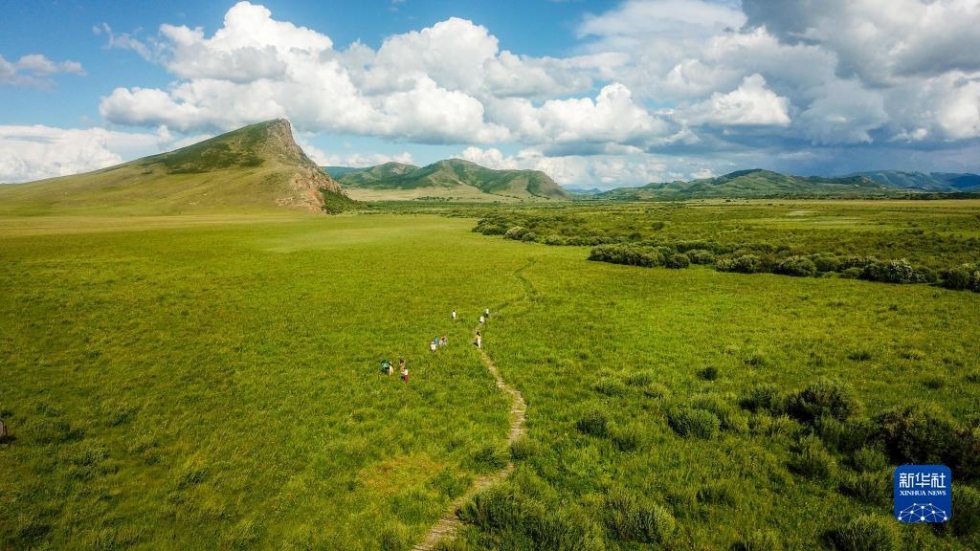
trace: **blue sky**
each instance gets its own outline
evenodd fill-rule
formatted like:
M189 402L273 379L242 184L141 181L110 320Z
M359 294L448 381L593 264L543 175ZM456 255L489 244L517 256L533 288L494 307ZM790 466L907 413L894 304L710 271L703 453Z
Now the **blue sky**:
M797 174L836 175L879 168L980 173L980 0L791 0L448 1L420 0L199 2L0 1L0 182L19 182L92 170L172 149L246 124L277 117L289 118L299 143L320 164L363 166L394 160L422 165L453 156L497 168L534 168L546 171L563 185L604 188L701 177L757 166Z

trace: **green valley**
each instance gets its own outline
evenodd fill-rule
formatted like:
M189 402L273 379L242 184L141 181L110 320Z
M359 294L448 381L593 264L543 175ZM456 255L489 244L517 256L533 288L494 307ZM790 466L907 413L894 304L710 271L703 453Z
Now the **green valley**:
M493 550L966 550L980 548L980 292L980 203L976 200L868 199L741 199L733 197L659 201L568 201L533 174L500 174L457 160L422 168L388 164L342 175L342 188L303 155L284 120L245 128L184 149L85 175L0 188L0 417L8 435L0 438L0 549L296 549L488 551ZM891 515L892 476L897 465L936 463L950 466L954 479L952 519L945 525L901 524ZM345 195L351 189L399 192L410 202L359 202ZM710 185L762 186L783 180L754 170ZM383 359L397 365L405 359L408 380L381 371ZM880 189L862 177L833 185ZM439 532L447 515L458 531Z

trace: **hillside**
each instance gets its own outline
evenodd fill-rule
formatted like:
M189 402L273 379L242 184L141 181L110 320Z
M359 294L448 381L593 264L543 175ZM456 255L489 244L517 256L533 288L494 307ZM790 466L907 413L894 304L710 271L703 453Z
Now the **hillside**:
M389 163L347 173L338 180L353 198L368 200L405 200L425 198L464 201L501 201L560 200L568 198L568 194L543 172L531 170L494 170L460 159L451 159L437 162L421 168L401 163Z
M293 139L289 121L278 119L251 125L174 151L140 159L93 172L21 184L0 186L0 211L15 213L81 212L89 211L150 214L169 214L190 211L232 211L274 209L284 207L319 212L324 208L325 195L334 203L351 202L343 193L339 184L308 158Z
M758 169L733 172L719 177L695 180L688 182L655 183L636 188L618 188L595 195L596 199L613 200L665 200L703 198L758 198L781 197L817 197L821 196L848 197L897 194L905 191L858 176L838 178L799 177Z
M857 173L851 176L864 177L876 182L894 187L940 192L971 192L980 191L980 175L968 173L918 172L896 171L876 171Z

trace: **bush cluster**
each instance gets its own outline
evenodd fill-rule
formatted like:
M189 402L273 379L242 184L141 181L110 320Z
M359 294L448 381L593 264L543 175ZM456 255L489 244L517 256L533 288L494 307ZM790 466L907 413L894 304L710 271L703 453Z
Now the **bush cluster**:
M560 551L598 551L603 549L602 528L577 506L558 503L551 488L539 480L522 473L516 477L516 481L492 486L475 496L473 500L459 510L458 515L463 521L480 527L482 531L493 534L494 541L487 542L491 548L511 549L522 548L545 549Z
M670 544L676 530L676 522L672 514L663 506L638 499L634 495L623 490L614 490L609 493L604 505L605 513L605 524L609 531L616 539L664 546Z
M685 437L694 437L704 439L712 439L718 434L721 424L718 416L710 411L703 409L682 406L673 408L667 412L668 425L679 435Z
M900 544L900 539L894 519L873 515L863 515L850 520L837 529L828 534L828 540L836 551L894 551L898 549Z
M608 263L648 267L663 266L665 261L664 257L661 252L655 249L626 245L602 245L597 247L593 248L588 259L594 261L608 262Z
M826 379L819 379L790 397L787 401L787 411L794 417L805 422L813 422L819 418L826 416L840 421L844 421L859 410L859 405L850 386L839 381Z
M718 271L741 273L773 273L798 277L817 277L827 274L837 274L841 277L888 283L905 284L923 283L936 284L950 289L980 292L980 263L964 264L938 273L927 267L913 264L906 259L881 260L869 255L840 256L830 253L807 253L791 246L760 242L722 244L711 240L667 240L645 239L642 232L603 234L580 229L575 225L583 221L564 215L524 215L514 213L489 215L479 220L474 231L489 235L504 235L507 239L542 243L554 246L593 246L589 260L645 267L685 268L691 265L714 265Z

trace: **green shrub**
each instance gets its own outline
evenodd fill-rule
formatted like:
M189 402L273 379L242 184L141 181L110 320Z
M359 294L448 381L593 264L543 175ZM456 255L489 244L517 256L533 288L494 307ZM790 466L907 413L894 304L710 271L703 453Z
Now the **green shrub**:
M676 530L676 521L669 511L662 506L639 500L634 496L623 490L614 490L609 493L604 505L605 515L605 523L612 536L619 540L666 545L671 541Z
M696 249L687 251L687 255L691 264L700 265L710 265L715 263L716 259L715 255L712 251L704 249Z
M579 431L585 434L598 437L605 437L608 432L608 419L604 412L595 410L588 413L583 417L577 421L576 426Z
M455 498L463 494L469 488L471 481L470 477L459 475L447 468L441 471L429 481L428 485L433 489L451 499Z
M697 377L703 380L708 381L713 381L717 380L719 376L719 372L717 368L713 366L709 366L700 370L696 373Z
M814 262L807 257L797 256L792 256L780 262L775 268L775 272L780 274L798 277L811 277L817 274L817 268Z
M652 382L646 386L643 391L645 396L649 398L662 399L670 396L670 390L665 386L656 382Z
M688 407L676 407L667 412L668 425L679 435L683 437L694 437L704 439L710 439L716 436L720 428L720 420L715 414L707 410Z
M521 520L520 501L509 484L498 484L490 487L476 494L472 500L464 505L459 511L458 516L465 522L476 525L484 529L500 529L511 528L519 524Z
M712 505L723 505L730 506L735 505L737 496L739 492L733 483L728 480L716 480L705 484L700 487L697 492L696 497L699 502Z
M681 269L688 268L691 263L689 257L683 253L676 253L666 258L665 263L665 267L672 269Z
M625 381L627 385L635 387L645 387L654 382L654 374L648 371L640 371L638 372L631 372L626 376Z
M720 271L742 273L750 274L764 271L763 263L759 256L747 254L728 259L718 259L716 262L716 269Z
M787 409L790 414L804 422L814 422L818 417L827 416L842 421L846 419L858 411L859 404L848 384L837 380L820 379L790 397L787 402Z
M541 448L540 443L525 436L519 438L512 443L510 448L511 452L511 458L515 461L521 461L535 456L540 454Z
M869 472L875 472L883 470L890 465L888 458L881 450L876 447L861 447L855 451L850 455L849 462L855 470L862 473Z
M903 284L921 283L928 282L928 278L924 275L922 271L910 264L908 260L902 259L876 262L865 266L859 278L871 281L890 283Z
M851 257L846 257L840 260L839 266L839 270L844 271L856 268L863 271L865 267L872 265L878 262L877 258L870 256L849 256Z
M507 466L508 460L508 454L503 450L492 444L487 444L476 451L471 458L470 465L473 470L477 472L484 473L493 472L502 469Z
M766 411L775 415L779 415L785 411L785 400L776 385L769 383L762 383L751 388L739 401L739 405L745 409L753 412Z
M517 240L522 240L528 232L528 230L521 226L515 226L510 228L505 232L504 236L506 239Z
M383 551L402 551L409 548L411 544L409 537L405 528L400 524L387 524L381 531L379 535L379 548Z
M841 277L848 279L858 279L863 272L863 268L855 267L851 267L841 271Z
M460 519L495 535L491 548L516 549L546 549L560 551L599 551L603 550L600 527L586 513L574 505L560 504L551 500L539 483L531 483L534 487L528 488L523 482L495 485L477 494L472 501L464 505L457 513Z
M967 265L962 267L956 268L943 272L941 286L954 290L970 290L972 273Z
M944 464L952 469L963 480L975 480L980 478L980 438L975 431L961 427L943 410L931 404L914 403L906 406L892 409L881 414L875 419L878 429L877 435L883 442L887 452L895 464Z
M789 468L797 474L809 479L819 481L832 481L837 469L835 460L825 448L819 438L812 436L804 436L795 447L795 454L789 463Z
M839 449L844 438L844 424L833 417L827 415L816 418L813 422L814 433L830 448Z
M627 265L647 267L662 266L664 262L664 257L660 252L652 249L648 249L624 245L601 245L593 248L588 259L593 261L597 261Z
M600 377L593 387L596 391L607 396L623 396L626 392L626 386L619 378L608 376Z
M961 537L980 536L980 490L961 484L954 484L953 489L953 513L949 523L949 527L955 535Z
M836 272L840 270L841 262L837 256L830 254L816 254L809 257L818 272L826 273L827 272Z
M482 219L473 230L475 232L481 233L485 235L504 235L508 231L506 227L497 223L489 222L485 223Z
M869 351L861 349L862 350L854 350L848 353L847 357L851 360L856 361L867 361L873 358L873 354Z
M900 540L895 519L873 515L863 515L846 522L843 526L831 532L828 538L833 547L838 551L895 551L899 548Z
M780 536L777 532L770 530L757 530L750 533L738 542L732 546L733 551L781 551L784 549L783 542Z
M886 505L891 497L891 487L890 472L885 471L877 472L849 473L842 477L839 487L840 493L870 505Z
M645 429L641 424L635 423L631 423L624 426L615 426L610 429L610 437L615 447L621 451L626 452L634 451L642 447L645 437Z
M742 433L748 431L748 424L747 420L740 410L727 399L714 393L711 393L703 395L697 396L690 402L690 407L708 411L717 417L719 421L720 430L730 431L738 433Z

